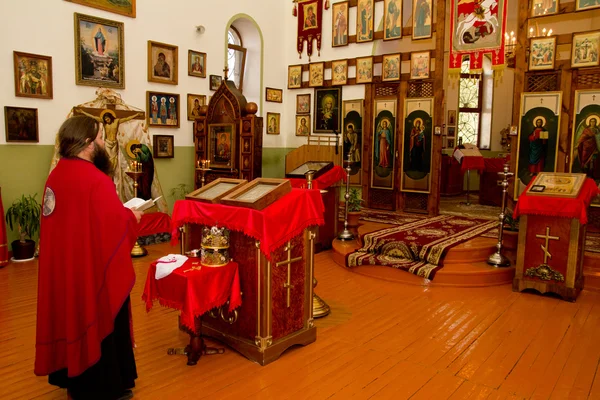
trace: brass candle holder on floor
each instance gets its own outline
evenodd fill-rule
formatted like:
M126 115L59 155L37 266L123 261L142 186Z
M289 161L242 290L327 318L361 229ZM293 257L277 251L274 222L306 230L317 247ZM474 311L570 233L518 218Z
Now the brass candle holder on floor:
M313 296L312 300L313 314L313 318L319 318L327 316L331 311L329 305L323 300L314 292L314 288L317 286L317 280L313 276ZM312 189L313 185L312 183L315 171L313 170L308 170L305 174L307 181L307 188Z
M338 235L338 239L342 241L347 241L354 240L354 236L348 228L348 203L350 196L349 192L350 178L351 167L353 162L351 153L348 153L348 159L343 163L346 165L345 169L346 173L346 191L344 196L345 200L344 226L344 230Z
M139 185L138 182L139 177L143 174L142 170L142 166L141 162L136 161L132 161L130 165L130 170L125 172L133 181L134 197L137 197L137 190ZM137 239L133 248L130 253L132 257L142 257L147 255L148 251L143 247L139 243Z
M498 241L496 245L497 250L488 258L487 263L496 267L506 267L510 266L510 260L501 253L503 236L503 229L506 210L506 206L507 188L509 183L508 181L510 177L514 176L515 173L509 172L509 165L505 164L502 172L498 172L498 175L503 178L502 182L499 184L503 187L501 210L499 216L499 228Z

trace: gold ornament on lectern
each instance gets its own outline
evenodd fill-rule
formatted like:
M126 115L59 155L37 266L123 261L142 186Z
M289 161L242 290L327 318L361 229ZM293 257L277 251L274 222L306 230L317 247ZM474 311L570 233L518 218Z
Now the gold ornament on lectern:
M230 262L229 251L229 237L230 233L227 228L214 226L210 228L204 226L202 236L200 258L200 262L202 266L217 267L226 265Z

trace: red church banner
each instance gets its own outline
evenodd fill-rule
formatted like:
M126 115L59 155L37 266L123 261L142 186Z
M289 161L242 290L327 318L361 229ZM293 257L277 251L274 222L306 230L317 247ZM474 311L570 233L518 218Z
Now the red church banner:
M320 54L323 9L322 0L298 0L298 35L297 48L300 58L303 51L304 43L305 39L307 42L307 53L309 60L313 52L313 40L316 40L317 44L317 50Z
M450 39L449 75L457 78L460 73L463 58L468 56L470 61L470 73L477 73L482 71L483 58L484 54L491 54L492 69L499 70L504 68L505 60L505 51L504 36L506 28L506 4L508 0L451 0Z

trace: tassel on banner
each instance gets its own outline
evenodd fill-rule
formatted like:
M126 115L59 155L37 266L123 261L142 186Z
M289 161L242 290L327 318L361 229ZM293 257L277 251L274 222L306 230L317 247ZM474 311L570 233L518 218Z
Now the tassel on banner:
M294 0L294 5L292 14L293 14L294 17L297 17L297 10L296 3Z
M329 0L326 0L324 5L324 9L327 10L328 10L330 6L329 4Z

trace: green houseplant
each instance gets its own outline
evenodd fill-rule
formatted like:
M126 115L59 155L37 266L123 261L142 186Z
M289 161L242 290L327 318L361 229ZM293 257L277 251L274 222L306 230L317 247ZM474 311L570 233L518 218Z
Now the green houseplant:
M360 193L358 189L352 188L349 193L348 204L348 227L355 227L359 225L359 219L361 214L360 212L362 205L362 200L360 197Z
M504 218L503 233L503 245L505 249L510 250L516 250L518 245L519 218L514 219L512 210L507 209L506 214Z
M18 240L13 241L11 245L14 259L19 260L29 259L33 258L35 251L35 242L33 239L40 229L40 224L41 206L36 199L36 195L22 195L21 199L16 199L6 211L6 222L10 229L14 231L16 226L20 236Z

